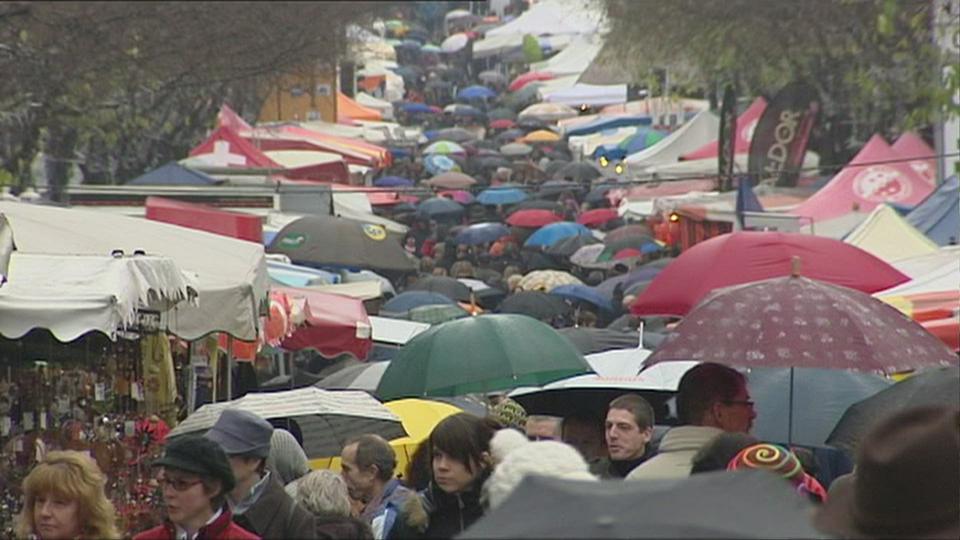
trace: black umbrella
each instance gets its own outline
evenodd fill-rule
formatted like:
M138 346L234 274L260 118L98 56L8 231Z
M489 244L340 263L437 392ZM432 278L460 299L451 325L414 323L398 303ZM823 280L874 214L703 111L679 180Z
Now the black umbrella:
M520 210L549 210L559 212L560 208L557 202L540 199L529 199L516 204L510 210L508 215Z
M542 197L547 197L556 196L566 192L577 194L581 192L582 188L581 184L572 181L564 180L549 180L541 184L537 194Z
M606 196L609 191L618 187L622 187L611 183L595 184L585 197L585 201L593 205L604 203L609 206L609 202ZM552 178L559 169L549 173Z
M577 235L575 236L567 237L548 247L545 251L548 254L568 258L579 249L584 246L600 243L601 242L591 235Z
M470 300L470 296L471 290L468 286L453 278L444 276L431 276L419 280L413 285L408 288L408 290L419 290L435 292L446 296L454 300L466 302Z
M333 216L308 216L293 221L278 232L266 252L286 254L294 262L312 265L347 266L392 271L415 271L417 267L415 260L411 259L397 241L389 237L385 229L381 226Z
M558 179L568 179L577 182L588 182L601 176L600 172L597 168L590 164L585 162L574 162L567 165L555 173L553 178Z
M572 327L559 330L561 334L568 338L584 355L617 349L633 349L638 347L640 343L640 337L637 331L628 332L598 328Z
M513 128L504 131L496 135L493 140L501 144L505 144L511 142L525 134L524 130Z
M452 142L461 143L469 141L474 141L478 139L476 134L468 130L461 127L453 127L439 130L437 134L437 139L447 140Z
M546 128L549 124L545 121L541 119L534 117L525 117L520 119L516 123L516 125L529 131Z
M509 296L501 302L499 309L500 313L511 313L527 315L540 320L547 321L570 313L571 307L559 297L538 291L522 291Z
M953 366L926 370L911 376L872 396L849 407L826 440L827 444L855 453L859 442L868 431L880 420L896 412L912 407L928 405L947 405L960 408L960 367Z
M826 537L813 528L810 519L813 509L810 502L798 494L788 481L768 472L750 470L698 474L679 480L654 480L639 482L595 482L557 479L533 475L527 476L502 504L489 512L459 538L819 538Z
M442 197L434 197L421 202L417 208L417 216L433 219L450 218L457 218L463 214L464 210L463 206L455 201Z
M569 164L569 161L563 160L555 160L550 162L545 166L544 170L547 176L554 179L556 173L564 167Z
M516 118L516 113L510 109L505 107L498 107L489 111L487 114L488 119L493 120L498 120L502 119L513 120Z

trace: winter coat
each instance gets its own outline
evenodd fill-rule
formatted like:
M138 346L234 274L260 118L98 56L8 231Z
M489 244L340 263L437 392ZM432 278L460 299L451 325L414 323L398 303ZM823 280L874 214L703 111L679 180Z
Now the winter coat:
M722 432L719 428L700 426L681 426L670 429L664 436L659 446L658 454L629 473L626 480L645 479L680 479L690 475L693 459L697 452L707 443Z
M427 488L413 497L409 497L404 504L400 514L387 539L407 539L430 538L448 539L458 535L468 528L482 516L485 510L481 502L481 488L490 473L486 473L476 480L471 488L467 491L455 494L446 493L432 482Z
M370 502L360 517L365 523L369 524L373 531L374 537L380 540L387 538L406 500L415 495L413 491L402 485L398 479L394 478L384 486L383 492L378 500Z
M316 532L316 540L374 540L373 533L369 525L359 519L348 516L331 515L323 514L315 514Z
M199 529L196 540L259 540L260 537L244 529L232 521L232 514L226 507L218 518L211 523ZM135 535L132 540L176 540L176 529L173 523L168 521L163 524Z
M264 539L315 539L315 521L312 515L294 502L284 489L283 485L277 480L276 476L271 474L265 491L253 505L242 514L234 516L234 521L247 530L255 533Z

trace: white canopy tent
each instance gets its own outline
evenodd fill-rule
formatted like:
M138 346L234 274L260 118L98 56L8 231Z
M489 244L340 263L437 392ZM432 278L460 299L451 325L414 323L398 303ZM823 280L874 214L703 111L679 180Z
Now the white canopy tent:
M182 302L173 307L167 315L166 330L184 339L194 340L213 332L225 332L241 340L252 341L257 339L260 306L265 305L269 283L263 245L159 222L94 211L0 201L0 212L8 219L18 249L32 253L87 255L105 255L120 249L128 255L139 249L150 255L168 257L196 283L197 304Z
M581 105L600 106L625 103L627 99L627 85L623 84L611 85L594 85L579 83L568 88L552 92L546 91L542 88L537 91L544 101L554 103L561 103L576 107Z
M717 157L660 164L648 167L639 174L650 175L655 175L666 178L705 175L716 175L719 167ZM749 157L747 153L740 153L734 155L734 172L746 172L748 168L748 161ZM813 152L806 152L801 168L810 170L815 169L819 164L819 156Z
M603 39L594 33L576 36L566 48L549 59L530 65L530 71L545 71L558 76L565 75L575 75L580 76L590 65L597 56L603 45Z
M719 118L713 113L709 111L703 111L661 141L639 152L629 155L624 161L627 165L630 174L640 173L646 168L653 165L676 162L680 156L694 150L711 141L716 139L719 127Z

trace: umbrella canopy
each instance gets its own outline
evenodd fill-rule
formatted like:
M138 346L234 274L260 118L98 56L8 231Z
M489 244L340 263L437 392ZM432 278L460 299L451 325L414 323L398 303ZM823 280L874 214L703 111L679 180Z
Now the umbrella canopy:
M507 129L511 128L515 126L514 120L507 118L501 118L490 121L489 126L492 129Z
M535 143L541 143L556 142L562 139L559 135L553 131L545 130L536 130L527 134L518 141L521 142L530 144Z
M547 325L529 317L507 314L495 314L461 319L437 325L418 335L405 345L385 373L376 392L384 399L417 396L439 395L454 396L470 393L503 390L525 385L540 385L574 375L593 372L585 359L569 342Z
M957 365L958 357L933 335L892 307L862 292L806 278L790 276L765 280L717 290L688 314L647 361L647 365L674 360L711 361L748 367L808 367L893 373L935 365Z
M666 258L655 260L640 266L628 273L608 279L598 285L596 289L604 295L612 297L614 290L619 283L625 291L637 283L649 282L661 272L673 258Z
M942 405L960 407L960 368L955 367L928 369L913 375L863 400L852 405L845 411L834 429L826 440L827 444L846 450L855 455L860 440L880 420L899 411L919 406Z
M487 112L487 117L493 120L507 119L508 120L516 120L517 114L512 109L505 107L497 107Z
M425 53L438 54L442 52L442 49L437 45L429 43L422 46L420 50Z
M398 457L397 470L406 470L400 466L401 462L410 463L418 447L428 438L434 427L447 417L462 412L462 409L454 405L433 400L419 399L400 399L386 402L384 405L401 419L402 425L409 436L389 441Z
M589 182L601 176L601 172L596 167L589 163L585 162L572 162L560 169L554 174L553 178L558 179L564 179L571 180L575 182Z
M469 41L469 37L464 33L456 33L446 38L440 45L441 50L445 53L454 53L464 48Z
M549 180L541 184L538 195L542 197L548 197L560 195L565 192L578 193L581 191L581 186L579 183L567 180Z
M438 196L452 200L462 205L468 205L473 203L475 199L470 192L463 190L444 190L438 192Z
M558 286L571 284L584 285L580 280L567 272L555 270L537 270L528 273L522 278L518 284L518 290L527 291L536 291L549 292Z
M576 222L591 228L596 228L614 220L619 219L619 215L616 209L608 208L598 208L581 213L577 218Z
M356 267L393 271L415 271L416 262L411 260L398 242L388 236L383 226L330 216L307 216L291 222L278 232L266 250L270 253L278 253L286 255L297 264Z
M464 211L463 206L455 201L444 197L434 197L421 202L417 207L417 214L422 217L433 219L446 218L456 218L462 215Z
M530 145L517 142L509 143L501 146L499 150L502 155L512 157L529 155L534 150Z
M597 256L597 261L602 262L647 254L655 253L661 250L663 246L652 238L644 236L635 236L621 239L613 242L605 243L605 249Z
M452 127L439 130L437 133L437 138L458 143L473 141L477 140L477 135L469 130L459 127Z
M506 223L513 226L519 227L538 228L551 223L562 221L563 217L549 210L544 210L530 209L528 210L521 210L510 214L507 218Z
M453 189L468 189L477 182L474 178L462 173L453 171L449 171L436 175L423 183L436 188Z
M454 300L442 294L428 291L414 291L406 291L392 298L383 304L380 311L381 315L394 314L402 315L414 308L427 305L456 305Z
M600 241L595 238L591 235L575 235L560 240L548 247L545 252L550 255L554 255L568 258L584 246L596 244L600 244Z
M407 178L396 176L386 176L375 179L372 184L377 187L412 187L416 183L412 180Z
M521 291L509 296L501 302L498 310L502 313L509 313L526 315L544 321L549 321L555 318L569 314L572 310L570 306L558 297L539 291Z
M424 103L414 102L405 102L399 104L398 107L402 112L409 114L435 114L437 111L432 107Z
M462 89L457 94L457 98L461 100L484 100L493 98L497 96L497 92L487 87L478 85L473 85Z
M425 155L424 161L424 165L428 173L438 175L444 173L453 171L455 172L460 170L459 166L449 155L435 154Z
M459 537L464 539L483 538L822 538L826 536L813 528L810 518L814 510L810 502L800 497L788 482L769 472L749 470L698 474L679 480L655 480L640 482L595 482L528 475L500 505L486 514Z
M585 268L602 267L602 263L597 267L597 258L603 251L606 247L601 243L595 243L597 244L586 245L581 247L570 256L570 262L574 264Z
M496 71L489 70L478 73L478 79L482 82L486 84L495 84L502 83L506 82L506 76Z
M515 92L532 82L539 81L544 81L552 79L556 77L552 73L539 71L533 71L531 72L523 73L515 78L508 87L509 92Z
M440 140L433 143L428 146L423 150L423 154L440 154L444 155L451 154L465 154L466 152L464 148L458 144L451 141Z
M498 205L515 204L527 199L527 194L523 190L515 188L490 188L483 191L477 196L476 201L484 205Z
M494 136L494 141L503 145L513 141L520 137L524 135L525 132L521 129L517 128L512 128L504 131Z
M361 363L345 367L328 375L313 385L318 388L329 390L355 390L373 393L389 364L388 360L379 362Z
M483 244L495 241L510 234L509 228L501 223L495 222L485 222L471 225L459 232L455 238L455 243L472 245Z
M557 172L571 162L560 159L558 160L554 160L547 164L544 170L545 174L550 178L555 178Z
M556 222L543 226L533 233L524 243L524 247L535 247L546 248L561 240L572 236L583 235L591 235L590 230L584 226L573 222Z
M411 290L436 292L456 301L461 301L465 302L470 300L471 289L459 281L453 278L445 276L431 276L419 280L408 289Z
M412 321L434 325L461 318L470 316L470 314L458 305L428 305L418 307L410 310L406 318Z
M640 335L635 331L628 332L603 328L575 327L559 329L559 332L572 342L582 354L587 355L618 349L636 349L640 344Z
M537 103L526 108L518 114L518 119L524 119L529 118L546 122L553 122L578 116L578 112L569 106L557 103Z
M452 104L444 107L443 112L446 114L450 114L456 116L482 116L483 113L478 109L469 105L457 104Z
M909 278L885 262L860 249L840 241L811 235L774 232L737 232L718 236L697 244L685 251L663 272L650 285L631 307L633 314L667 315L684 315L712 289L791 274L792 257L800 257L804 276L870 293L880 291L908 281Z
M585 302L593 305L598 308L608 312L613 312L613 306L611 300L598 292L594 288L583 285L571 284L569 285L562 285L549 290L551 294L576 302Z
M375 433L389 440L406 435L399 418L366 392L354 391L332 391L309 387L286 391L262 393L249 393L237 400L203 405L170 432L169 437L194 432L207 430L213 426L223 411L230 408L252 412L267 420L287 420L292 430L302 434L303 448L309 458L339 454L348 439L366 433Z
M649 227L643 224L631 224L629 225L625 225L608 232L604 238L604 242L607 244L628 238L637 236L644 237L653 237L652 233Z
M509 210L508 216L523 210L547 210L556 213L563 211L557 201L538 199L529 199L518 204Z

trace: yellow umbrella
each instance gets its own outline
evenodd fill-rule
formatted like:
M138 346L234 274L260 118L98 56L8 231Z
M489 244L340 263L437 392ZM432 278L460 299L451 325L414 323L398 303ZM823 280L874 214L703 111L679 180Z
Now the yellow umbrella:
M539 130L533 131L518 140L519 142L528 143L538 143L555 142L560 140L560 136L556 133L548 130Z
M567 272L555 270L539 270L530 272L523 277L518 284L518 289L525 291L536 291L549 292L553 289L559 286L572 284L583 285L583 282L571 274Z
M397 461L397 467L396 472L403 473L420 444L429 436L435 426L446 417L462 412L463 410L447 403L436 401L410 398L395 400L383 404L399 417L408 436L391 440L390 444L396 453ZM310 460L310 466L314 469L330 469L336 471L340 470L341 465L339 456Z

